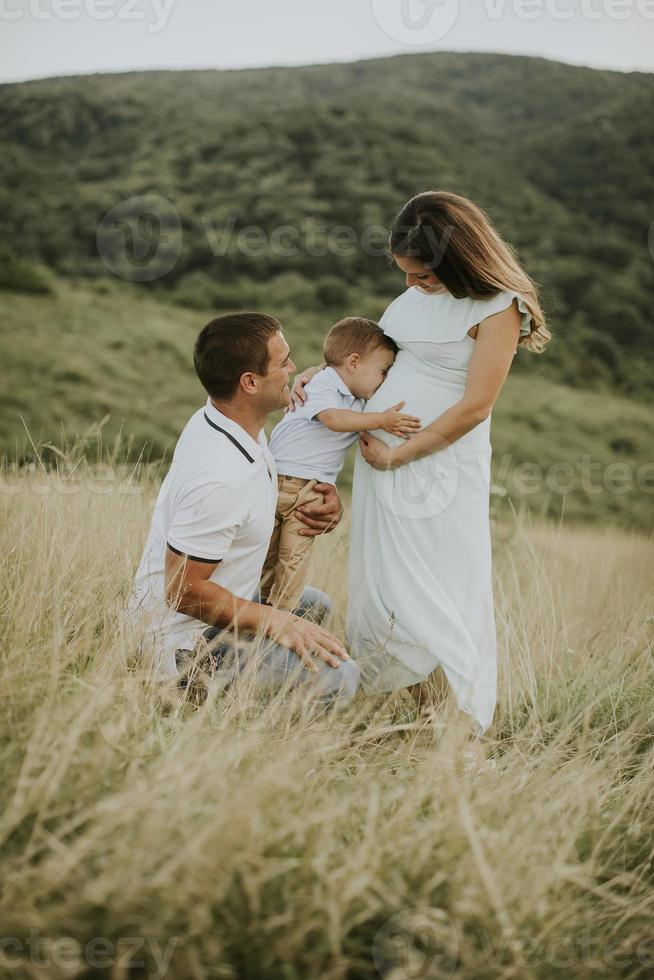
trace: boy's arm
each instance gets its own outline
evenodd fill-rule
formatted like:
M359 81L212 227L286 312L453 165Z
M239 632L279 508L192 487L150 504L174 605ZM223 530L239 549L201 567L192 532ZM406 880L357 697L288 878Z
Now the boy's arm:
M382 413L360 412L343 409L327 409L318 413L315 417L324 425L332 431L339 432L359 432L382 427Z
M421 423L418 418L399 412L405 403L403 401L383 412L359 412L343 409L326 409L318 413L315 417L330 430L337 432L360 432L375 429L381 429L393 435L409 436L421 429Z

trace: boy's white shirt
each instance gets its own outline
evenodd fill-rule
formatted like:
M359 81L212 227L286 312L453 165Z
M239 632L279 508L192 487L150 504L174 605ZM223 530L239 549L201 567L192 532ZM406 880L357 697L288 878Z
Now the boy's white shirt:
M343 465L347 449L358 440L359 432L333 432L315 417L328 408L363 412L366 403L364 399L356 398L334 368L326 367L316 374L305 387L307 401L292 412L287 412L282 420L273 429L270 440L270 446L279 474L334 484Z

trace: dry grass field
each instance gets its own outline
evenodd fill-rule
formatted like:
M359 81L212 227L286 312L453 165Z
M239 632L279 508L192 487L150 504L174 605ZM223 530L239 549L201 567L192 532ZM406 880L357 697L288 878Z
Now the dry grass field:
M80 466L64 478L38 471L1 478L2 660L0 970L9 977L88 977L251 978L255 980L369 978L649 978L654 970L654 847L651 830L654 799L654 564L651 539L606 527L579 528L536 522L523 513L495 524L494 565L500 675L498 708L485 745L497 768L472 776L444 764L455 720L451 706L429 724L417 725L413 703L404 695L364 698L336 716L289 713L276 698L254 703L245 693L212 692L203 706L163 703L120 613L147 527L157 481L143 474L133 482ZM346 599L347 522L317 544L312 581L332 593L341 631Z

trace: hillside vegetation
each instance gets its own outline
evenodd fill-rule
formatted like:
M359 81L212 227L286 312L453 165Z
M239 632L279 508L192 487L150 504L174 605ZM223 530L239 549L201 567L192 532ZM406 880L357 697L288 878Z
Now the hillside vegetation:
M539 284L553 339L542 357L520 350L493 415L494 507L498 512L521 502L550 517L608 521L649 530L654 522L651 397L654 390L653 263L647 240L654 177L652 76L577 68L539 59L498 55L438 53L339 65L230 72L158 72L54 79L0 87L0 235L0 332L6 381L0 390L0 450L12 462L48 460L69 441L101 429L106 446L122 431L122 452L155 460L169 453L184 422L203 396L191 368L192 339L210 316L233 309L261 308L283 319L298 365L316 362L326 329L345 313L377 316L403 287L403 277L383 253L388 225L401 203L418 190L441 186L470 196L484 206Z
M0 420L0 444L5 445L9 464L36 461L35 448L48 465L58 458L48 446L60 450L74 443L92 459L141 457L152 462L170 454L181 428L206 397L192 366L192 342L212 311L190 311L162 302L135 286L75 285L59 282L54 295L38 296L5 293L0 342L11 365L11 383L1 390L5 409ZM497 515L525 504L538 513L554 518L607 522L648 530L654 526L654 469L650 458L654 438L654 419L650 407L610 392L582 391L536 375L527 378L513 368L492 413L493 507ZM294 358L301 368L319 361L325 315L274 307L281 316ZM344 489L349 485L352 470L349 463L340 480ZM519 348L516 363L534 356ZM371 308L375 315L382 311L379 298Z
M4 256L4 267L19 257L75 278L110 275L98 255L97 232L104 215L118 205L122 232L103 238L102 251L111 268L130 273L126 257L139 230L137 218L152 210L180 256L169 270L165 250L155 255L153 269L166 274L142 286L195 308L234 308L287 300L299 313L365 310L375 297L392 298L401 282L381 254L386 227L403 202L419 190L442 187L470 196L486 209L539 284L555 340L545 359L524 358L517 369L587 388L609 385L626 394L650 397L653 391L652 256L647 246L654 186L654 78L648 74L601 71L532 58L485 54L436 53L324 66L240 71L157 72L55 79L1 86L0 237L13 254ZM25 268L4 273L0 256L0 282L15 278L30 287ZM260 230L247 240L238 236L252 226ZM140 226L146 244L156 228Z

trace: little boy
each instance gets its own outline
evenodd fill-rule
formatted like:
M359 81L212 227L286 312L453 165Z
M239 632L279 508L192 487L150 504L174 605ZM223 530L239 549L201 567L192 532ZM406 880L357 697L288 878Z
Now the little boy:
M408 436L420 428L420 420L400 412L404 401L380 413L363 412L365 403L382 384L397 352L396 345L375 322L361 317L346 317L334 325L325 338L323 352L326 367L319 371L305 387L306 403L287 414L273 430L269 444L278 469L278 498L274 528L262 575L260 590L262 602L289 610L295 609L302 591L314 537L299 535L299 530L305 527L296 514L297 508L312 502L323 502L322 494L313 490L317 482L334 483L343 465L347 448L357 441L360 431L381 429L394 435Z

